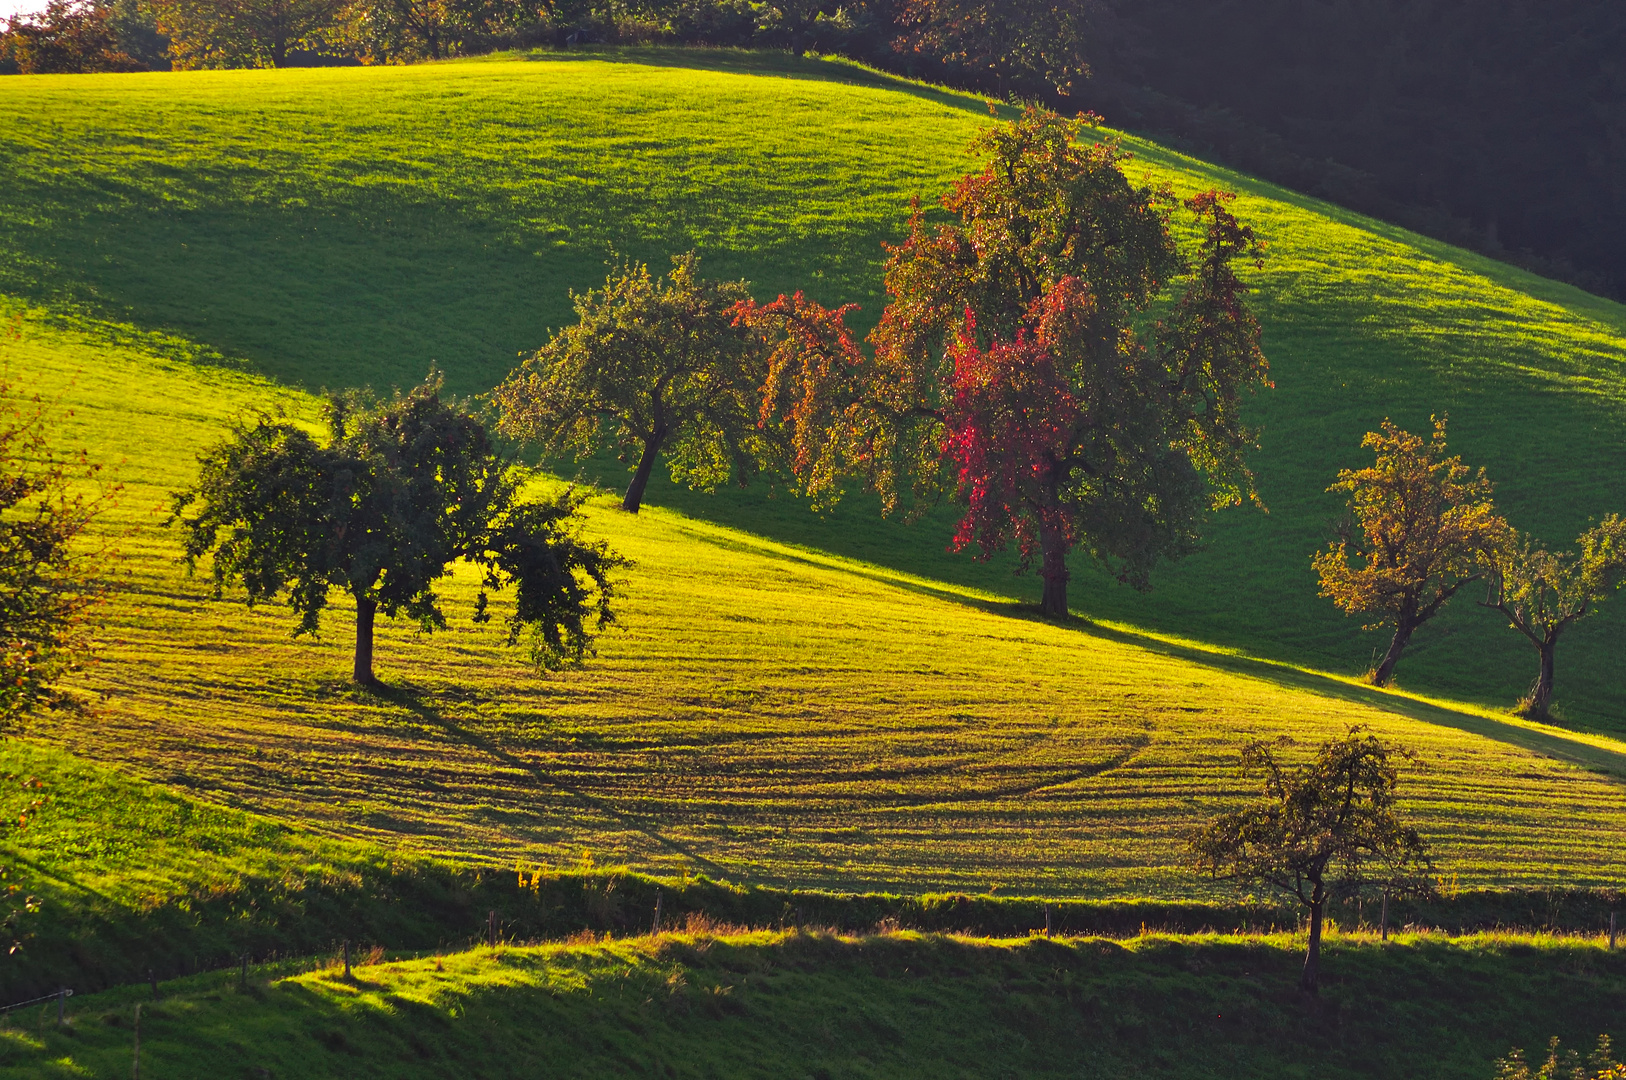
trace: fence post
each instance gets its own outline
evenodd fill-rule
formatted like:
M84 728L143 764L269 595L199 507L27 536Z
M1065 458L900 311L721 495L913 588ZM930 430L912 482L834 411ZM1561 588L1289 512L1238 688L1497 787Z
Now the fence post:
M497 944L497 921L495 909L488 911L488 941L489 947L495 949Z
M1380 918L1380 933L1382 941L1387 942L1388 938L1388 911L1389 893L1385 889L1382 899L1382 906Z
M1617 940L1617 913L1612 911L1610 915L1609 938L1609 950L1615 949Z
M657 888L657 895L652 924L652 935L659 935L661 932L663 900L663 891Z
M351 965L350 944L347 938L343 943L343 951L344 979L349 982L353 977L352 974Z
M154 1002L161 999L158 981L153 968L149 967L148 972L149 981Z
M1053 936L1053 928L1052 909L1051 904L1047 902L1044 906L1045 928L1045 935L1048 939Z

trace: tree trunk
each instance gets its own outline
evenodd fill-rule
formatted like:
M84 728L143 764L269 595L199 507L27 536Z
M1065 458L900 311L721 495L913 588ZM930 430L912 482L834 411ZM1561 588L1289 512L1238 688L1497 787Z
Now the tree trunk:
M1041 542L1042 552L1041 575L1043 580L1042 613L1047 616L1066 617L1069 613L1067 590L1070 574L1066 562L1069 546L1065 533L1061 529L1048 526L1041 526Z
M1538 646L1540 654L1540 670L1536 684L1532 690L1529 704L1531 713L1537 715L1546 715L1552 698L1554 687L1554 660L1557 640L1548 640Z
M794 56L800 58L805 54L804 36L802 29L793 29L790 33L790 47Z
M1373 684L1380 687L1389 685L1392 678L1394 669L1402 652L1415 628L1409 622L1403 620L1398 625L1387 652L1372 677Z
M372 666L373 654L373 633L377 606L376 601L358 596L356 603L356 639L353 669L353 678L356 683L365 686L377 685Z
M1310 909L1310 925L1308 949L1301 977L1300 986L1301 990L1310 994L1318 994L1319 963L1325 898L1318 884Z
M660 440L654 439L646 441L632 481L625 495L622 510L635 514L639 512L648 482L657 458Z

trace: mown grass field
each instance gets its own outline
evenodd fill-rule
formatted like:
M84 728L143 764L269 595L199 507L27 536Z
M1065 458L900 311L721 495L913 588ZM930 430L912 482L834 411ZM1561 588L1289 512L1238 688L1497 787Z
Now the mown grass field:
M461 620L432 638L392 624L380 636L379 669L391 689L372 695L347 684L349 621L340 607L321 641L292 641L285 611L212 598L206 580L185 578L164 520L166 493L188 481L193 451L220 435L231 415L274 404L308 417L312 401L247 375L156 358L106 338L78 338L21 317L3 360L62 405L66 437L117 466L125 487L106 523L125 552L100 662L80 680L92 707L38 722L35 736L206 798L395 850L525 866L624 865L675 875L695 871L740 882L1082 896L1207 894L1212 890L1180 868L1183 832L1247 792L1235 762L1244 740L1287 733L1311 741L1364 722L1422 752L1405 794L1459 885L1611 885L1626 867L1626 748L1608 738L1567 735L1116 629L1040 622L1002 599L794 547L657 508L635 518L595 503L590 527L635 561L624 584L623 629L607 634L585 670L539 679L496 634ZM452 613L471 611L473 580L462 574L447 589Z
M1300 947L1290 936L978 941L904 933L848 937L816 932L719 934L714 931L600 943L504 948L359 966L351 983L332 965L256 967L244 988L233 971L168 982L158 1003L144 986L71 999L67 1025L55 1027L55 1005L14 1014L0 1032L0 1077L126 1076L133 1067L136 1005L141 1003L141 1075L207 1079L225 1075L322 1077L511 1076L1039 1077L1140 1075L1199 1078L1278 1076L1484 1078L1514 1045L1540 1050L1552 1034L1585 1049L1618 1022L1626 997L1626 960L1592 940L1491 936L1450 940L1405 935L1382 947L1369 935L1332 936L1327 950L1327 987L1312 1005L1293 988Z
M408 384L438 362L461 392L483 391L569 315L567 291L601 281L607 261L699 248L713 273L751 278L762 296L802 285L825 303L856 299L877 315L881 241L899 236L909 194L932 197L972 164L961 149L988 117L983 102L881 78L845 64L734 53L662 51L548 56L404 68L9 79L0 90L0 291L174 335L174 352L225 356L290 385ZM1277 386L1253 405L1266 434L1257 467L1270 513L1230 512L1215 520L1210 550L1159 575L1153 595L1139 596L1085 570L1073 595L1083 613L1346 674L1362 671L1382 642L1317 598L1308 560L1340 508L1323 490L1339 466L1359 463L1358 438L1386 415L1419 430L1432 412L1450 412L1459 449L1490 469L1514 523L1563 544L1591 518L1626 507L1622 372L1626 317L1622 307L1130 139L1148 175L1187 191L1216 184L1242 191L1241 210L1272 244L1258 297ZM655 499L686 514L1004 596L1031 596L1035 583L946 552L948 513L915 528L879 523L863 500L827 521L755 492L700 496L660 487ZM1533 678L1534 652L1466 597L1416 641L1399 672L1406 687L1504 708ZM1608 610L1567 637L1559 656L1559 703L1572 725L1626 730L1626 695L1616 674L1626 638L1626 615Z

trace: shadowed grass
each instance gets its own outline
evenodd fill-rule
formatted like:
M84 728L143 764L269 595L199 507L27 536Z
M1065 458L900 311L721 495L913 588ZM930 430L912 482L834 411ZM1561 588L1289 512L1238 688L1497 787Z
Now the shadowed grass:
M1289 936L984 941L899 932L850 938L821 933L733 933L701 922L697 931L650 939L490 950L361 966L349 982L335 966L293 975L285 968L255 968L245 992L228 971L167 983L163 1002L141 1005L143 1074L180 1078L235 1074L310 1077L493 1075L813 1076L966 1077L1118 1075L1219 1078L1273 1076L1484 1078L1513 1044L1539 1048L1552 1033L1584 1046L1617 1023L1626 998L1626 960L1591 940L1494 936L1452 940L1404 936L1388 944L1334 933L1327 944L1323 996L1310 1001L1293 989L1302 945ZM150 995L134 988L74 1000L66 1028L24 1012L0 1033L0 1075L115 1077L131 1070L135 1005Z

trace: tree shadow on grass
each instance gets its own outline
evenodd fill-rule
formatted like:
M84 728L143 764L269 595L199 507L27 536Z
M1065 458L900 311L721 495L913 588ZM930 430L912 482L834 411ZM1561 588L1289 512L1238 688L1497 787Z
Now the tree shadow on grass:
M380 685L372 691L378 698L409 710L427 727L437 729L448 739L475 749L530 779L534 786L564 792L600 816L646 837L662 848L684 858L718 878L750 884L749 876L724 868L688 846L664 835L648 823L575 786L549 774L535 763L495 741L458 724L435 708L424 693L409 687Z
M1287 664L1174 642L1130 629L1103 626L1083 618L1071 617L1062 623L1042 616L1034 605L974 595L970 589L849 562L838 557L822 557L814 551L803 554L770 545L770 541L753 542L747 533L733 539L711 535L695 537L715 546L756 556L846 573L912 593L965 606L992 615L1074 629L1083 635L1139 648L1213 669L1266 681L1285 688L1310 692L1431 724L1469 732L1620 779L1626 779L1626 754L1574 739L1557 730L1547 731L1512 721L1501 720L1359 684Z

